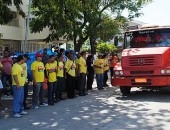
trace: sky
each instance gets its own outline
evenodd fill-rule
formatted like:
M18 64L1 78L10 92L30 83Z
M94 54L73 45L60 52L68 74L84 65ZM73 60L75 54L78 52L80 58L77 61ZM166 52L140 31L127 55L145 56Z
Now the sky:
M143 8L142 8L141 12L144 14L138 18L133 19L139 21L150 24L163 25L170 25L170 0L153 0L153 2L147 5Z

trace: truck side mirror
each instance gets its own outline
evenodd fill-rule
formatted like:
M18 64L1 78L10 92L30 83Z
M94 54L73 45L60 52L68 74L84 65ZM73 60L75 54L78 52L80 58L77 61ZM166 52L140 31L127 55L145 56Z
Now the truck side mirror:
M118 44L118 36L115 36L114 39L114 45L117 46Z

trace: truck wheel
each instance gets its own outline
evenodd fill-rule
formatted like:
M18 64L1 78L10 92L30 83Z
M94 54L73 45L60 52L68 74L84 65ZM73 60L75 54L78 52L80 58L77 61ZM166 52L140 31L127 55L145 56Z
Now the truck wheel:
M130 93L131 87L125 86L120 86L120 90L123 95L129 95Z

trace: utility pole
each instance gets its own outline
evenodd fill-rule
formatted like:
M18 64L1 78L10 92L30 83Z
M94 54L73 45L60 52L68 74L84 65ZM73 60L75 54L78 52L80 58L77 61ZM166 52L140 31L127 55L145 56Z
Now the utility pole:
M28 52L27 51L27 46L28 32L29 28L30 16L30 12L32 0L29 0L28 11L28 13L26 23L26 29L25 34L24 47L24 53Z

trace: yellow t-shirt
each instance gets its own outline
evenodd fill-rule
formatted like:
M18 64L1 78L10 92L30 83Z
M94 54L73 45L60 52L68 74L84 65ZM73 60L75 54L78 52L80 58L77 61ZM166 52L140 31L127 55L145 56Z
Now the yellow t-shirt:
M3 66L1 62L0 63L0 68L4 67Z
M75 73L76 66L74 62L68 59L65 64L66 72L68 72L68 74L69 74L74 77L75 77L76 74Z
M103 58L104 66L104 71L108 70L109 68L109 66L107 58L105 58L104 60Z
M94 63L94 65L102 67L104 67L104 63L103 59L96 59ZM104 69L103 68L99 68L95 67L96 74L103 74L104 73Z
M27 81L27 65L28 64L24 63L20 66L22 66L24 73L24 75Z
M61 62L58 62L58 68L57 77L64 77L64 66L63 62L59 61Z
M24 73L22 66L17 63L15 63L12 68L12 85L16 85L16 81L15 83L13 76L16 75L18 79L19 84L20 86L24 86L25 82L25 78Z
M31 70L34 70L35 72L35 78L36 82L44 82L44 64L42 62L34 61L31 65Z
M54 72L48 73L48 70L55 69L57 66L56 62L52 63L47 63L45 67L47 71L48 78L48 82L55 82L57 80L56 77L56 71Z
M80 73L86 73L87 72L87 68L85 59L82 57L80 57L79 61L80 69Z

